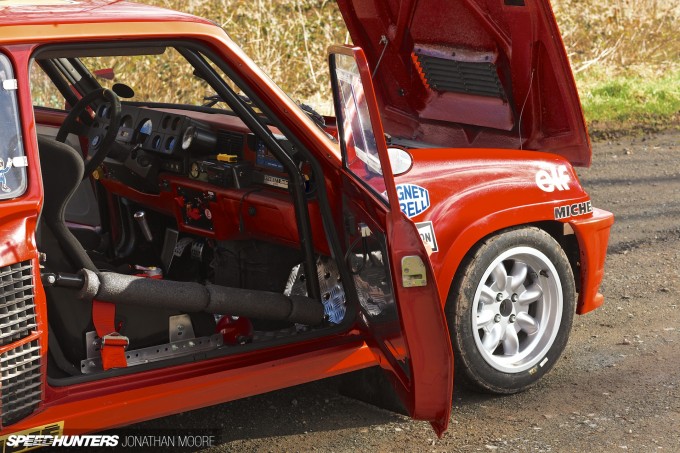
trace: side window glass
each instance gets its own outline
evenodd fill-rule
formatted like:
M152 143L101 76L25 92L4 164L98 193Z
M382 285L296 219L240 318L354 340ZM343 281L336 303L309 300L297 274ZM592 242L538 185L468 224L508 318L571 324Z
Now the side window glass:
M34 107L43 107L53 109L64 110L65 106L65 100L54 84L44 71L34 62L30 68L31 93Z
M356 61L350 56L339 54L332 55L336 96L338 124L342 135L340 140L344 145L343 149L345 166L387 203L385 180L384 179L374 133L361 79Z
M26 168L27 163L24 151L21 133L19 113L16 96L17 86L9 59L4 55L0 54L0 188L0 200L15 198L24 193L26 189Z

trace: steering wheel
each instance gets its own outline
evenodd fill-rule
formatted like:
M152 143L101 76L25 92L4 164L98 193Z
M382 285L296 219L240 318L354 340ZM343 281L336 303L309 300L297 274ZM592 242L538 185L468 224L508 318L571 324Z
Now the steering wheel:
M62 124L56 137L57 141L64 143L70 132L88 139L88 156L85 160L85 168L83 179L85 179L102 163L114 144L120 122L121 106L118 96L111 89L99 88L83 96L72 108ZM81 121L77 121L88 108L92 109L95 114L90 125L86 125Z

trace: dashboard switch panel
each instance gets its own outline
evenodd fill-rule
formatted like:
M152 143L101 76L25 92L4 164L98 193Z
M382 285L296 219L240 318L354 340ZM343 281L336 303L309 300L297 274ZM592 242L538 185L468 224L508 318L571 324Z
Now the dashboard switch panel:
M206 192L182 187L178 187L176 200L181 212L182 218L185 225L210 231L214 231L212 208L211 203L217 201L214 192Z
M224 188L233 188L240 189L249 187L253 181L253 163L246 161L232 163L214 159L192 162L190 176L195 179L201 180Z

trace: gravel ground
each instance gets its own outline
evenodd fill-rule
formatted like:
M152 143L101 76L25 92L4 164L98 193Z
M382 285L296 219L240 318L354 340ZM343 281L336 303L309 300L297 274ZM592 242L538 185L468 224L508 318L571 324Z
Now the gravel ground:
M218 445L204 452L277 452L282 451L377 452L406 451L440 452L445 451L544 451L549 452L680 451L680 300L680 224L680 131L657 135L595 143L593 168L579 171L580 179L591 195L594 205L616 213L602 291L606 297L605 305L591 314L576 317L567 350L553 371L535 387L519 395L501 397L477 394L460 387L455 389L450 428L444 437L438 440L428 424L338 395L332 379L135 425L139 430L214 429L221 437Z

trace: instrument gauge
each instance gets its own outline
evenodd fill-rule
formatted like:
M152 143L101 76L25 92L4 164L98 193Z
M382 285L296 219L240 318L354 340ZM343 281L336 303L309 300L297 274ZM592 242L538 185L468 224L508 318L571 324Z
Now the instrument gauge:
M191 147L195 134L196 128L193 126L189 126L185 131L182 137L182 141L181 146L183 150L187 150Z
M191 150L191 154L202 155L215 154L219 152L217 149L217 134L210 129L191 125L193 126L186 127L181 139L181 148L184 150Z
M192 162L190 166L189 174L191 178L196 179L200 176L200 168L197 162Z
M136 143L140 144L144 144L151 134L153 129L153 122L149 119L144 119L139 123L137 127L136 138Z

